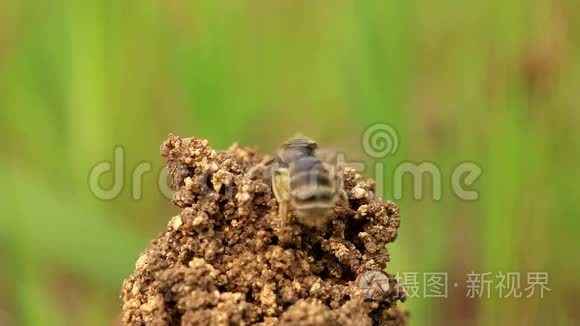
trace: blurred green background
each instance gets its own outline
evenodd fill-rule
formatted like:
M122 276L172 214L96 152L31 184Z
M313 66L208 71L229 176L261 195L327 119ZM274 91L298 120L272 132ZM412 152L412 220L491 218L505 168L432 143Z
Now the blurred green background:
M579 325L580 313L576 305L580 297L580 263L578 259L580 131L580 2L574 0L406 1L238 1L204 1L0 0L0 325L111 325L119 322L121 281L131 273L139 253L178 211L160 192L157 181L162 162L157 148L170 133L207 138L215 148L223 148L236 141L272 152L281 141L298 131L314 138L321 144L349 153L347 157L376 162L364 153L360 143L365 126L382 121L395 127L400 137L399 151L382 162L391 169L399 162L434 162L443 172L443 199L430 200L430 183L426 183L427 198L415 201L408 186L401 201L402 223L399 239L392 247L389 271L449 272L449 283L458 282L459 288L449 287L449 299L410 299L405 305L412 312L412 325ZM465 274L472 272L549 272L549 291L543 300L537 295L528 299L466 299ZM100 161L112 161L116 145L124 147L124 188L114 200L100 200L91 193L88 183L90 169ZM450 172L462 161L474 161L485 171L473 188L481 193L478 201L462 201L451 193ZM143 177L142 199L133 200L131 171L141 162L151 162L154 168ZM111 172L101 179L106 189L114 182Z

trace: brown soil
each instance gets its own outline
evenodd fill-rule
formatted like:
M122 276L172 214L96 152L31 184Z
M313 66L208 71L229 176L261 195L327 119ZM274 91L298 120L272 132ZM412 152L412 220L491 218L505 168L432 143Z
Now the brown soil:
M253 150L234 145L224 152L213 151L205 140L172 136L161 145L161 153L171 174L176 192L172 201L183 210L169 222L167 231L154 240L137 261L135 272L124 282L122 291L124 324L132 325L407 325L407 312L395 306L398 300L404 300L404 291L388 273L388 284L382 284L382 291L369 294L369 289L361 289L361 276L382 273L390 259L386 245L396 239L400 220L398 206L373 196L374 181L363 177L351 169L344 168L344 186L349 198L349 208L337 205L334 219L323 227L307 227L295 223L283 224L277 216L277 204L270 187L267 168L260 164L270 159Z

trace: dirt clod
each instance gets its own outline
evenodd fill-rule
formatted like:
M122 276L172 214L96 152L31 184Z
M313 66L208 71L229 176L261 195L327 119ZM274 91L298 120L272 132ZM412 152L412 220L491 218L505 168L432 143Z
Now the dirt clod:
M180 214L170 219L167 231L154 240L137 260L135 272L124 282L122 294L125 325L407 325L408 314L395 304L405 298L404 290L390 274L381 272L390 260L386 245L396 239L400 220L398 206L374 196L374 181L363 177L350 168L344 168L344 185L351 207L337 206L332 220L322 227L309 227L294 223L284 223L277 217L278 208L269 183L267 162L272 159L251 149L234 145L225 151L214 151L205 140L172 136L160 146L172 178L175 191L173 203L182 209ZM378 275L376 279L389 284L379 285L380 295L368 295L358 281L364 273Z

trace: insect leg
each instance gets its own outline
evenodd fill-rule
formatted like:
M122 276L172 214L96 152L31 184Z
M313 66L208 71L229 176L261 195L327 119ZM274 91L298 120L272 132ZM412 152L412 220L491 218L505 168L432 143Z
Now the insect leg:
M278 168L273 171L272 178L272 188L275 196L278 202L279 208L279 217L284 223L288 223L288 207L290 199L290 182L289 173L288 169L284 168Z

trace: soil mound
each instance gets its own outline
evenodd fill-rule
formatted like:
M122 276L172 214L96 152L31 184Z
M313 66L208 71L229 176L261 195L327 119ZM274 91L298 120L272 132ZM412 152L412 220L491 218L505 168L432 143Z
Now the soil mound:
M136 263L135 272L124 282L122 291L124 322L128 325L407 325L407 313L396 306L397 301L405 299L405 293L391 274L383 273L390 259L386 245L396 239L400 220L398 206L374 196L374 181L363 177L352 169L343 168L344 184L349 203L335 208L335 217L323 227L309 227L294 223L282 223L278 217L278 207L269 182L269 170L263 163L272 159L252 149L241 147L235 144L225 151L214 151L205 140L171 136L161 145L161 153L171 174L175 191L173 202L183 210L169 221L167 231L151 242Z

